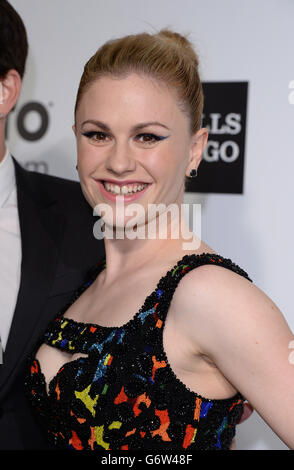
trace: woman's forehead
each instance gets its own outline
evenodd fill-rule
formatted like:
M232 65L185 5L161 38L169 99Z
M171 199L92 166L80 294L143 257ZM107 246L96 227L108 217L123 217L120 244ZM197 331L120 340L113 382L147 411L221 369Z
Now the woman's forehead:
M149 76L132 73L126 76L121 77L107 76L103 76L92 82L87 89L88 93L106 98L110 98L114 93L118 97L124 98L128 96L136 95L141 96L154 96L154 99L162 98L163 99L175 99L176 92L164 82ZM111 92L105 95L106 90Z
M119 78L108 76L103 76L91 83L85 92L80 103L80 109L83 113L92 112L92 110L96 110L102 113L120 113L137 114L144 113L144 120L157 120L158 117L169 121L174 120L177 114L182 113L178 106L177 95L173 89L153 78L148 77L135 74L131 74L126 77Z

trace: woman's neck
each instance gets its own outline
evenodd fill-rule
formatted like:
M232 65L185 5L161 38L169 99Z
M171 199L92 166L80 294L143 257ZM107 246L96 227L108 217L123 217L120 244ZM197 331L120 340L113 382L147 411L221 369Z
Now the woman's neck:
M201 250L201 240L190 229L185 219L181 216L178 220L174 217L164 228L163 224L158 225L156 232L152 234L152 239L148 234L148 230L145 230L146 238L135 238L137 239L128 238L129 233L122 230L119 231L120 235L116 238L114 229L114 237L111 239L104 238L105 246L107 268L104 275L104 282L108 284L119 277L135 269L146 268L151 265L171 265L176 260L180 259L186 254L196 253Z

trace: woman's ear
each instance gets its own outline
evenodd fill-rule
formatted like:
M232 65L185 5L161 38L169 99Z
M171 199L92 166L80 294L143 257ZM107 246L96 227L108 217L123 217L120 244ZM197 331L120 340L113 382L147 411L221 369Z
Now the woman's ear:
M72 129L76 137L76 128L75 123L72 127Z
M186 176L189 176L192 169L197 169L201 161L203 152L208 140L208 132L206 128L201 128L194 134L193 135L191 139L191 143L189 159L189 163L186 172Z

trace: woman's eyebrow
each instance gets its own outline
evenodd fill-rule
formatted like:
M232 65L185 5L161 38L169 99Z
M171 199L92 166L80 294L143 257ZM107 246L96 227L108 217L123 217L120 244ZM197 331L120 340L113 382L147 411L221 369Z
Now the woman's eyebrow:
M140 123L134 126L133 127L131 130L133 132L145 127L152 125L160 126L166 128L164 129L170 130L167 126L157 121L149 121L151 122L146 122ZM108 132L110 132L110 128L107 124L97 120L93 120L89 119L91 120L87 120L82 123L82 126L87 123L89 123L95 125Z

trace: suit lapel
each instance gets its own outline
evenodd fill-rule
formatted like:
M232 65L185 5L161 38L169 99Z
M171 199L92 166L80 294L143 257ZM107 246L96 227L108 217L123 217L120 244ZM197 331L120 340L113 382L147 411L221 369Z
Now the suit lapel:
M31 173L23 169L14 159L16 175L19 217L22 245L21 280L16 306L0 373L0 389L5 389L17 368L17 364L20 359L27 351L33 331L40 317L53 281L58 259L58 252L64 228L64 216L58 212L56 201L42 192L41 183L39 187L34 183Z

